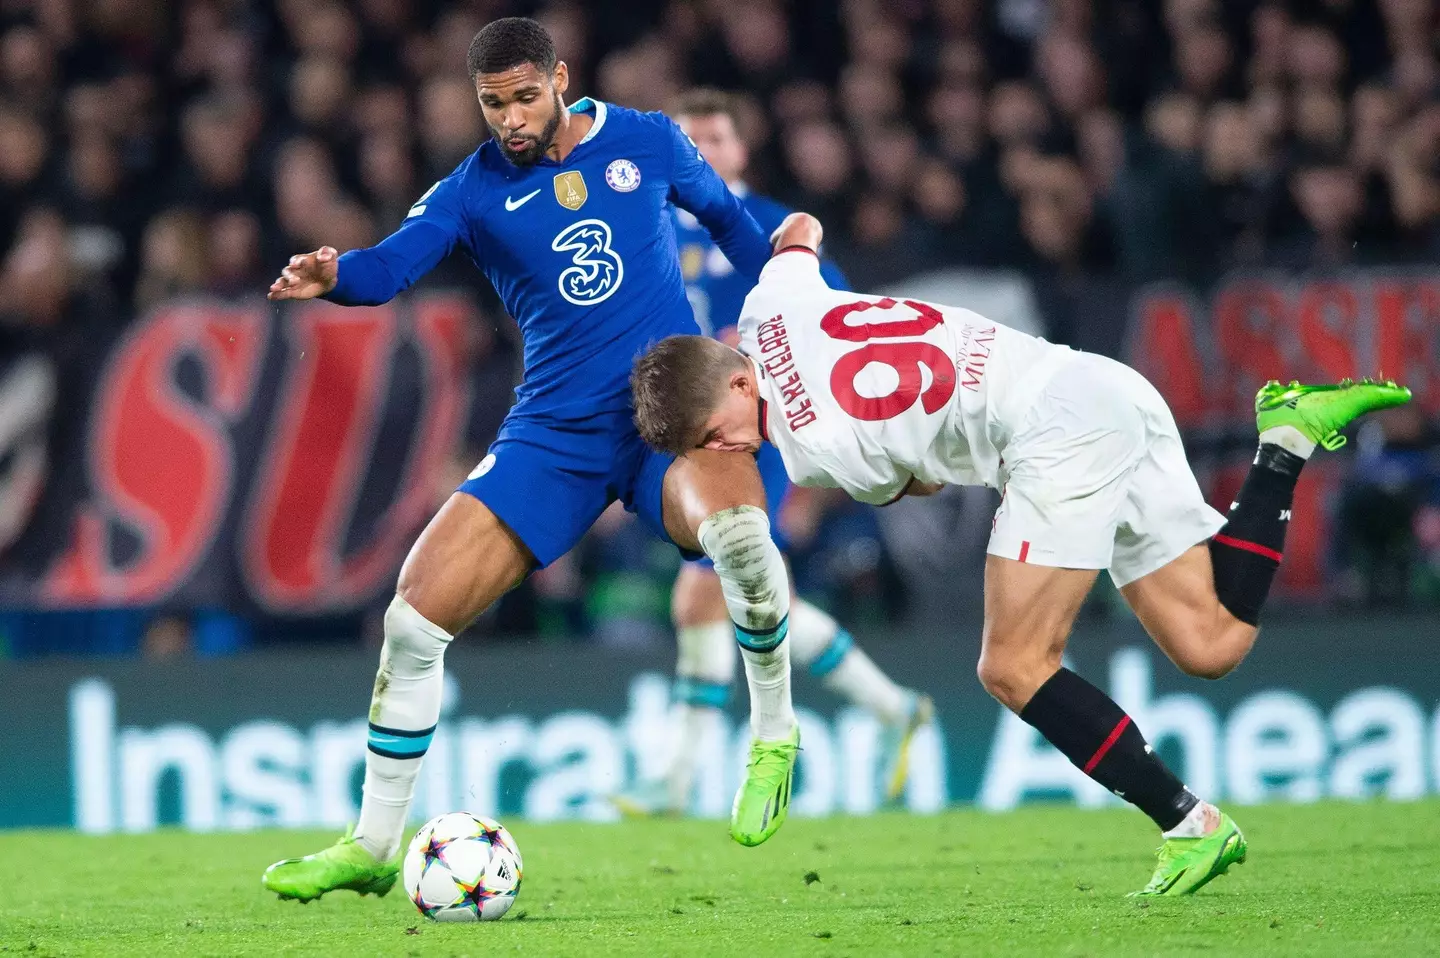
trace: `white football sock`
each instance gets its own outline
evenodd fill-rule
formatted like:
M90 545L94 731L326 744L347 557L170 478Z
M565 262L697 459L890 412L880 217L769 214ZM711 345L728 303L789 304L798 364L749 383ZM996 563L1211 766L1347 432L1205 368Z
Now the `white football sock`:
M807 668L830 690L855 705L865 709L887 724L901 724L909 719L911 696L894 682L855 644L851 635L828 614L803 599L795 599L791 606L790 639L794 664Z
M355 839L382 862L393 858L400 848L419 770L439 719L443 694L443 655L453 636L427 620L397 594L387 610L384 623L385 637L369 715L369 730L363 798Z
M673 756L665 777L669 808L682 812L689 808L696 764L704 750L703 743L722 735L725 724L723 709L729 698L734 674L737 649L732 625L727 621L678 628L674 719L678 733Z
M1308 459L1316 448L1316 443L1308 438L1295 427L1287 425L1280 425L1262 431L1259 435L1259 441L1262 445L1267 443L1277 445L1304 459Z
M796 724L791 697L788 643L784 642L782 633L782 640L773 650L762 652L741 648L750 695L752 736L757 740L772 741L788 739Z
M697 538L714 565L741 648L750 695L752 735L761 740L787 739L795 725L790 686L789 649L786 639L791 588L781 554L770 536L770 524L763 510L752 506L739 506L713 514L700 525Z
M1193 807L1176 827L1162 833L1164 838L1201 838L1211 833L1219 826L1220 814L1218 808L1202 800Z

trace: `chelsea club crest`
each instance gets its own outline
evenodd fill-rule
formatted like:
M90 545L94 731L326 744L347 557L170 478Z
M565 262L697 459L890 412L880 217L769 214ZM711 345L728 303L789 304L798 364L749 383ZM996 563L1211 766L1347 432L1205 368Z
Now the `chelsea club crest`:
M617 159L609 164L605 173L605 180L610 187L619 192L630 192L638 187L641 177L638 167L631 161L627 159Z

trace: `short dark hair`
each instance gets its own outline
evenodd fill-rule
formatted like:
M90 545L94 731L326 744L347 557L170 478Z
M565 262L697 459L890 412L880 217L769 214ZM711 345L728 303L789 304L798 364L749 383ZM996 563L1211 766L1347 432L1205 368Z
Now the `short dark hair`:
M722 115L728 117L738 133L742 123L740 101L736 95L712 87L697 87L685 91L678 96L671 111L671 116L677 119L682 116L697 117L695 118Z
M745 359L733 349L713 339L696 335L671 336L655 344L635 363L631 376L635 426L642 438L655 449L679 456L701 444L705 424L717 407L728 385L729 374L745 369Z
M558 62L552 38L543 26L533 19L518 17L506 17L490 22L475 35L468 49L467 66L472 82L478 74L498 73L526 63L533 64L544 76L552 74Z

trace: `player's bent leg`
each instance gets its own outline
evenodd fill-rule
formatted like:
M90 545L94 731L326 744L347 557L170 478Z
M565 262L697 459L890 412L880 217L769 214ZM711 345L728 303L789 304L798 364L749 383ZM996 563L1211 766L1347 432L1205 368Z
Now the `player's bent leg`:
M790 631L792 664L806 669L834 694L874 715L881 723L879 778L882 795L886 801L895 801L902 793L908 777L910 744L916 732L931 720L935 710L929 697L897 685L856 643L852 635L831 616L797 595L792 600Z
M385 895L397 880L399 850L419 768L438 721L443 690L443 657L453 635L523 577L534 561L522 543L478 499L457 492L436 515L412 549L402 569L398 591L385 615L385 636L370 709L364 793L359 821L337 844L314 855L278 862L265 871L263 885L281 897L308 901L338 889Z
M1295 486L1303 466L1317 447L1334 450L1345 444L1340 429L1367 412L1408 403L1411 391L1394 382L1346 381L1333 386L1269 383L1255 397L1260 449L1222 529L1206 545L1193 547L1171 563L1122 586L1121 591L1157 643L1187 673L1215 678L1236 666L1255 641L1260 614L1282 557ZM1167 831L1154 875L1139 895L1179 895L1191 893L1246 858L1248 847L1243 835L1230 818L1202 802L1177 829Z
M1365 412L1405 404L1410 391L1391 382L1347 381L1333 386L1269 383L1257 393L1255 404L1260 447L1223 526L1207 544L1196 545L1166 565L1121 586L1123 596L1159 646L1186 674L1218 679L1239 664L1256 640L1260 615L1283 554L1296 483L1305 464L1317 447L1335 449L1345 442L1340 430Z
M664 480L664 521L671 538L680 546L705 553L713 563L743 657L751 704L752 743L746 774L732 807L731 836L739 843L752 846L766 841L783 823L787 816L800 737L791 702L787 632L791 588L783 560L771 537L770 525L764 510L764 490L753 457L742 454L695 450L670 465Z

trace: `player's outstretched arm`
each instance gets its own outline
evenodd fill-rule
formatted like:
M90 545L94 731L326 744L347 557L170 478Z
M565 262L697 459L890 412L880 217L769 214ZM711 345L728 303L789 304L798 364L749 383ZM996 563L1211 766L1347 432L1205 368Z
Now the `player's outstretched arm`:
M777 251L794 247L802 247L818 253L823 236L823 229L818 219L808 213L795 212L788 215L772 236L773 247Z
M467 234L465 211L457 179L465 168L463 163L460 171L435 185L413 205L401 227L374 247L340 253L328 245L310 253L294 256L270 289L267 297L273 301L322 297L342 305L378 305L389 301L435 267Z

